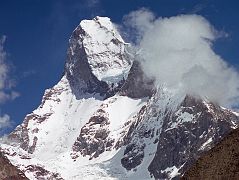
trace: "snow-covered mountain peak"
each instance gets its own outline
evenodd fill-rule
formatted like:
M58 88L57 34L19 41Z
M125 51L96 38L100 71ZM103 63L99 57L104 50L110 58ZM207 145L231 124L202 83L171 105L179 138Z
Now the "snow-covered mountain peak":
M100 17L96 16L93 20L83 20L79 25L74 31L69 41L68 57L66 64L66 72L69 77L78 84L83 81L86 85L84 86L89 86L94 89L95 86L99 86L99 81L103 81L111 87L114 82L114 85L120 82L126 77L129 70L131 66L131 61L127 52L126 51L126 47L127 45L121 37L114 24L106 17Z
M97 17L92 20L83 20L78 27L74 30L70 39L65 69L65 73L59 82L53 87L46 90L39 107L31 113L26 116L22 124L17 127L8 137L11 142L0 144L0 148L14 166L18 167L30 180L47 179L81 180L96 179L172 179L177 175L176 179L205 151L210 148L230 131L239 126L239 117L233 112L214 104L193 96L186 95L177 91L154 85L155 81L144 74L140 63L136 60L132 62L126 50L127 45L123 40L109 18L103 17Z
M119 42L124 43L124 41L120 35L115 27L115 25L111 22L110 18L106 17L101 17L97 16L92 20L85 20L81 21L80 26L92 39L98 41L106 43L108 43L113 39L117 39Z

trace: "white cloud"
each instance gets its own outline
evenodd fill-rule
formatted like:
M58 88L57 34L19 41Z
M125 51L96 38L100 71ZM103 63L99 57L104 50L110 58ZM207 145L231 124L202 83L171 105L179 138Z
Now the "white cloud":
M6 58L7 54L4 49L4 44L6 40L6 36L3 36L0 40L0 103L3 103L9 100L13 100L20 95L16 92L11 89L15 86L15 85L14 81L9 77L10 69L6 61Z
M147 30L151 28L155 19L155 15L150 11L144 8L141 9L137 11L134 11L125 16L124 15L123 21L124 19L124 23L127 27L126 30L124 27L120 27L124 34L125 29L127 32L128 31L126 35L128 39L135 41L137 44L142 38L142 37ZM133 33L133 37L132 35Z
M6 36L3 36L0 40L0 89L3 89L5 86L5 80L7 79L8 67L5 63L6 53L3 48L3 46L5 42L6 38Z
M4 37L0 38L0 104L1 104L7 101L12 100L19 96L19 93L11 89L15 86L15 85L14 81L10 78L10 69L6 61L6 58L7 54L4 49L4 44L6 40L6 36L2 36ZM11 127L12 123L12 122L9 115L5 114L4 115L0 115L0 133L4 132L4 129L7 128Z
M6 93L2 91L0 91L0 103L5 103L6 101L13 100L18 97L21 95L17 92L15 91L12 91L8 93Z
M10 116L6 114L2 115L4 116L0 116L0 129L7 128L7 127L11 127L12 123L10 119Z
M197 15L180 15L168 18L156 18L153 13L145 9L140 9L140 10L132 12L125 18L126 24L137 31L136 47L141 49L139 53L142 60L144 71L150 76L156 77L158 83L166 85L168 88L177 89L188 94L197 95L208 98L210 100L225 106L232 106L238 104L239 90L239 77L238 73L234 68L229 66L222 58L213 51L213 42L220 36L224 34L217 31L214 28L204 17Z

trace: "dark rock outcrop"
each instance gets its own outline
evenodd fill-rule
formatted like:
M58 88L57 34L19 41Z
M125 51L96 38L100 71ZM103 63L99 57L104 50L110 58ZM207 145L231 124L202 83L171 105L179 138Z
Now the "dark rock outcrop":
M10 162L2 153L1 151L0 154L0 179L3 180L25 180L29 179L27 178L26 177L23 172L22 172L10 163Z
M26 167L25 171L35 172L34 173L35 178L40 179L58 180L64 180L58 173L54 173L49 171L38 165L30 165Z
M112 148L114 140L109 138L108 136L109 132L108 127L110 122L109 121L108 115L103 109L99 109L89 120L89 122L82 127L80 134L74 144L72 148L73 152L79 152L84 156L88 155L89 157L90 155L90 159L98 157L99 155L105 151L109 151ZM77 155L72 155L73 159L77 158Z
M123 95L133 98L140 98L153 96L152 95L155 89L154 84L154 80L150 78L147 77L143 71L141 65L139 61L134 61L132 66L130 70L127 78L125 82L120 91L120 94Z
M182 179L192 179L211 180L234 179L238 179L239 177L239 129L235 129L228 135L220 141L217 145L207 152L204 153L184 174Z
M144 152L143 150L145 146L145 144L143 144L140 146L136 144L131 144L127 146L126 145L126 150L124 152L124 156L121 160L121 163L125 169L129 170L133 169L139 165L140 165L143 160L144 156Z
M88 62L87 55L84 48L83 44L84 36L86 36L86 32L79 26L73 32L69 41L70 47L68 48L67 55L67 60L65 66L65 73L69 81L73 91L73 93L77 94L78 89L76 88L85 88L84 91L92 92L100 90L100 91L104 91L105 87L107 90L107 84L100 86L99 81L92 73ZM74 47L74 53L72 53L73 49Z
M65 70L66 76L70 83L72 91L76 96L82 91L90 93L96 93L105 94L109 89L110 88L107 83L103 81L99 81L93 74L88 61L88 58L83 45L83 40L82 38L84 30L80 28L74 31L70 41L71 44L72 42L71 41L76 41L74 49L74 55L71 54L70 50L68 50L67 57L68 61L66 63ZM78 43L78 41L80 42L82 43Z

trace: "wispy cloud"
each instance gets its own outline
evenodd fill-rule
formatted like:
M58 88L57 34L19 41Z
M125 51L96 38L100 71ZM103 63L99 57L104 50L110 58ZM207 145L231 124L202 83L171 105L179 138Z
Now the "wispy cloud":
M86 3L86 5L90 8L94 8L98 6L99 6L100 2L100 0L88 0Z
M4 49L4 44L6 40L6 36L2 36L2 37L0 40L0 104L5 102L9 100L13 100L20 95L18 93L11 89L14 88L15 84L14 80L10 78L10 68L6 60L7 54Z
M199 13L200 12L206 8L207 7L207 3L199 3L201 4L196 4L193 8L190 13L193 14Z
M0 39L0 104L2 104L8 101L13 100L19 96L19 93L13 90L16 84L14 80L10 77L10 67L7 62L7 54L5 50L4 49L4 44L6 40L6 36L2 36ZM10 127L12 124L12 122L9 115L6 114L2 115L0 113L0 134L6 128Z
M24 71L22 74L22 78L26 78L30 76L35 75L37 73L36 70L26 70L28 71Z
M205 97L222 105L231 107L238 104L239 96L239 73L217 54L213 50L213 44L217 38L222 36L225 33L219 33L204 17L197 15L180 15L168 18L157 17L150 11L146 9L142 9L132 12L131 12L125 19L128 24L138 32L136 44L137 48L141 49L140 54L144 70L148 75L156 77L158 83L172 89L177 89L185 93Z
M2 115L4 116L0 116L0 130L4 128L7 128L12 126L12 121L10 120L10 116L6 114Z

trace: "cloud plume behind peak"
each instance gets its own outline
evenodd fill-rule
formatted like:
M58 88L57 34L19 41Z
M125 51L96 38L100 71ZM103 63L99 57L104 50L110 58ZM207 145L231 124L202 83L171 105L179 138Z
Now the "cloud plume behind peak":
M224 34L216 30L204 17L197 15L180 15L168 18L158 18L150 11L146 9L140 9L140 10L132 12L124 18L125 23L128 28L134 31L136 35L136 48L140 49L139 54L142 60L143 68L147 75L155 77L158 83L172 89L177 89L187 94L196 95L210 100L224 106L231 107L238 105L239 89L239 74L234 68L230 66L218 55L213 50L213 44L216 39Z

